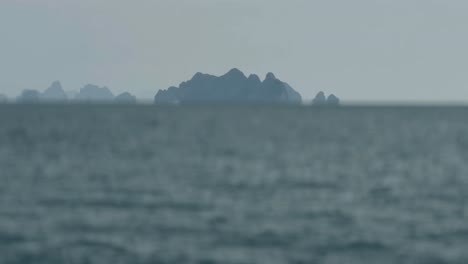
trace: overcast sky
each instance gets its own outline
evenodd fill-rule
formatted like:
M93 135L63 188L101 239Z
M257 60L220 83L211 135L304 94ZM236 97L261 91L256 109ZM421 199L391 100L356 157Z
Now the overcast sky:
M87 82L109 87L116 93L127 90L142 98L152 98L157 90L177 85L199 71L219 75L236 66L247 74L254 73L264 76L269 70L300 92L307 100L321 90L335 94L347 101L468 101L468 1L462 0L199 0L0 0L0 92L14 97L25 88L43 90L54 80L60 80L66 90L77 90Z

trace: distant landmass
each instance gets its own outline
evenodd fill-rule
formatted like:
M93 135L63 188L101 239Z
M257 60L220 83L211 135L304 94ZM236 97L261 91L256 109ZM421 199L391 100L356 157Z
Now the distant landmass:
M71 102L84 102L91 103L89 102L126 103L136 103L136 97L129 93L125 92L116 97L115 97L108 87L101 87L92 84L88 84L81 88L79 92L73 91L65 91L59 81L55 81L42 93L36 90L29 89L24 91L18 96L16 101L19 103L48 103L52 102L56 103ZM6 102L7 100L6 96L2 97L0 94L0 102Z
M245 76L244 73L237 69L233 69L220 77L201 73L196 73L191 80L182 83L177 87L171 87L166 90L159 90L154 98L155 103L251 103L301 103L302 99L301 95L286 83L276 78L273 73L268 73L263 81L256 75Z
M258 75L252 74L247 77L242 71L235 68L220 76L216 76L208 74L196 73L190 80L183 82L177 87L170 87L165 90L159 90L154 98L154 103L159 104L210 103L274 103L297 104L302 103L302 96L287 83L279 79L272 73L268 73L262 82ZM137 98L129 92L123 92L116 96L112 92L109 88L92 84L88 84L78 90L64 90L60 81L54 81L49 87L42 92L37 90L29 89L23 90L21 94L16 98L16 102L21 103L100 103L137 104ZM340 99L331 93L328 97L321 90L312 101L312 105L317 106L336 106L340 105ZM0 103L5 103L9 101L5 95L0 94Z

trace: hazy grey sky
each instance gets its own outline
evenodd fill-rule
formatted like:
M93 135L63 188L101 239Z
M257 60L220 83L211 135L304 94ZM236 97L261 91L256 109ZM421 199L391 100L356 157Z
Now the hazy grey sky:
M16 96L22 89L29 88L43 90L54 80L60 80L66 90L77 90L87 82L110 87L115 93L128 90L142 98L152 98L158 89L179 84L198 71L220 75L235 66L247 73L263 75L272 70L278 78L288 82L306 98L311 98L320 90L337 94L344 100L413 101L468 101L468 1L464 0L243 0L6 0L0 0L0 93Z

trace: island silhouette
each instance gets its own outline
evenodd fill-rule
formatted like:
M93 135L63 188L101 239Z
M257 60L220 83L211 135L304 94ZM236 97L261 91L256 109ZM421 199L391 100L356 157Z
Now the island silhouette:
M16 102L21 103L118 103L135 104L137 101L136 97L128 92L124 92L116 96L112 92L108 87L102 87L92 84L88 84L84 86L77 92L71 91L66 93L59 81L54 81L43 93L36 90L26 89L16 98ZM3 95L3 101L0 95L0 103L8 101L7 97Z
M300 94L287 83L278 79L272 72L268 73L262 82L258 75L252 74L247 77L243 72L236 68L233 68L225 74L221 76L215 76L198 72L189 80L181 83L178 87L172 86L165 90L159 90L154 99L155 104L173 104L196 103L271 103L300 104L303 102ZM340 99L332 94L326 98L324 92L320 91L311 103L316 106L336 106L340 105Z
M297 104L302 102L302 96L288 84L276 78L273 73L268 73L263 81L256 75L245 76L243 72L235 68L220 77L201 73L196 73L191 80L182 83L177 87L171 87L166 90L159 90L155 97L155 103L250 103L293 103Z
M154 98L154 104L188 104L211 103L223 104L227 103L272 104L303 104L302 95L298 92L287 83L279 79L271 72L267 74L262 81L257 74L251 74L247 77L240 69L234 68L223 75L217 76L198 72L190 79L179 84L179 86L172 86L166 89L159 89ZM131 104L137 103L137 98L129 92L124 92L116 96L112 92L108 87L103 87L93 84L87 84L81 88L77 92L71 91L66 92L59 81L54 81L49 87L42 92L36 90L30 89L23 90L21 94L16 98L16 103L108 103ZM340 99L336 96L332 94L327 97L324 92L320 91L311 102L313 106L336 106L340 105ZM4 95L0 94L0 103L12 102Z

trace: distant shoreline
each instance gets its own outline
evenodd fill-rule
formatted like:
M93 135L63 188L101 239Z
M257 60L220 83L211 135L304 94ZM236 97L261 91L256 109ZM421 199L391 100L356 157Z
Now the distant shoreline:
M8 102L0 102L0 106L16 106L20 107L27 106L34 106L41 107L54 106L73 107L77 106L82 107L89 106L93 107L106 106L143 107L168 108L201 107L274 107L297 108L333 109L346 109L369 108L468 108L468 103L453 102L435 102L431 103L421 102L412 103L404 102L391 102L387 103L373 102L361 102L357 103L353 102L347 103L345 102L338 106L318 106L307 102L299 104L271 103L194 103L172 104L156 104L150 100L140 100L135 103L126 103L104 102L40 102L30 103Z

